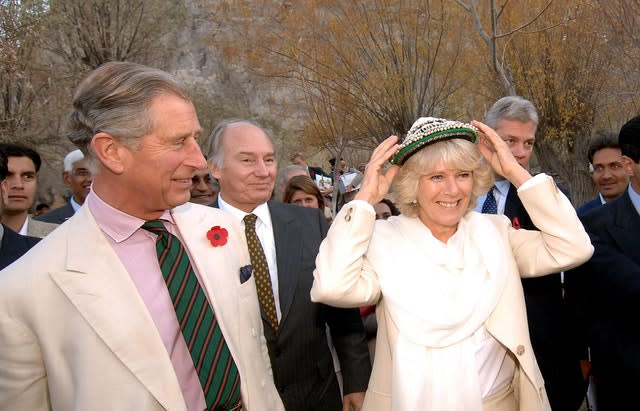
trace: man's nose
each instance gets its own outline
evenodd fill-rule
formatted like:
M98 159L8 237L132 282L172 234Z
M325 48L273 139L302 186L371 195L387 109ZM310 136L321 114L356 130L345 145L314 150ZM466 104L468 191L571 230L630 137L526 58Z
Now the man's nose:
M207 167L206 161L197 142L194 138L189 138L187 142L187 157L184 164L198 169Z
M256 164L255 170L255 174L261 176L265 176L269 174L269 169L264 160L258 160Z

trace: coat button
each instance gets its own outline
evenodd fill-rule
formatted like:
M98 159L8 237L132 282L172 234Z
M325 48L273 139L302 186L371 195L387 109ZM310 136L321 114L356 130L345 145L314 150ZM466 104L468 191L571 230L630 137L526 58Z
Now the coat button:
M516 349L516 354L520 356L524 354L525 350L524 346L522 345L518 345Z
M352 215L348 214L345 216L345 221L349 222L351 220L351 216Z

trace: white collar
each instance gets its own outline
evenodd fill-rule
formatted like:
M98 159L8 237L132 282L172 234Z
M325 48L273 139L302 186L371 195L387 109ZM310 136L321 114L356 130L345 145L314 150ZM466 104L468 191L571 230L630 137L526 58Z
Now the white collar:
M233 206L226 202L222 196L222 192L218 196L218 203L219 209L226 212L230 214L238 221L242 223L244 218L248 213ZM265 202L255 207L255 208L250 212L258 217L258 221L264 224L268 229L272 230L272 224L268 204Z

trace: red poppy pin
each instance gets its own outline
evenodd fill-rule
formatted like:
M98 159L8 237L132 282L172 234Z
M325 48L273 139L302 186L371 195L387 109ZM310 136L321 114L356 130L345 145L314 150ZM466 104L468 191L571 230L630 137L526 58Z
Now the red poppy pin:
M207 237L212 245L212 246L216 247L225 245L227 243L228 233L226 229L219 226L213 226L207 233Z
M521 227L517 216L515 216L512 221L512 224L513 228L518 229L522 228Z

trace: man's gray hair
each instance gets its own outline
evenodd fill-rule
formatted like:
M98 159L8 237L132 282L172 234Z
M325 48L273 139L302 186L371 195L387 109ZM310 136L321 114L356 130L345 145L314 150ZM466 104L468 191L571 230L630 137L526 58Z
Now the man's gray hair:
M267 133L261 125L254 121L245 119L226 119L219 122L213 129L202 146L202 150L209 164L215 164L218 169L222 169L224 165L224 150L222 150L222 138L228 129L229 127L239 125L252 125L261 129L269 139L275 150L275 142L269 133Z
M518 121L524 123L532 123L537 127L539 121L537 111L534 105L529 101L520 96L506 96L496 101L487 112L485 118L484 123L493 128L498 128L501 120L507 120Z
M137 148L137 139L149 133L154 128L153 120L149 114L149 109L154 99L162 95L171 95L192 102L185 88L171 75L161 70L130 62L108 62L92 71L78 86L73 99L73 110L68 119L68 138L82 150L89 160L94 160L90 149L92 137L101 132L107 133L131 148Z

